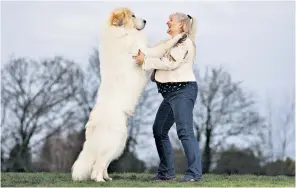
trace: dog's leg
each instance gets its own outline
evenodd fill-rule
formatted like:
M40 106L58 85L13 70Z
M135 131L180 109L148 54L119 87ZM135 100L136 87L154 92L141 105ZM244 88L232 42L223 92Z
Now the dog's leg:
M94 158L93 153L92 153L88 142L86 141L84 144L83 149L75 162L72 167L72 177L73 181L79 181L86 180L90 177L91 169L93 165L94 161Z
M110 164L113 160L119 156L119 153L117 148L113 148L116 150L109 149L111 150L107 152L103 154L104 153L100 153L99 158L98 157L93 167L91 175L91 179L97 181L102 181L102 179L109 181L110 181L113 179L109 177L108 172L108 168Z
M89 119L86 124L85 127L85 139L86 139L90 138L93 133L94 132L97 125L95 121L96 117L95 115L96 115L97 110L99 106L97 105L96 104L90 113L89 118Z
M107 162L104 158L100 157L100 159L97 159L94 165L93 164L93 169L91 175L91 179L96 181L99 182L105 182L104 178L103 177L105 167Z
M91 180L95 180L97 175L97 171L93 168L95 168L96 161L93 165L91 174L90 178Z
M84 128L86 128L85 133L85 139L86 139L90 138L93 133L95 129L95 126L89 125L88 125Z
M171 39L168 40L163 43L160 44L154 47L148 48L141 48L141 50L146 56L153 57L161 57L166 53L173 47L183 39L187 37L187 35L185 34L179 34L177 35Z
M110 162L108 162L104 170L103 177L104 179L108 181L112 181L112 177L111 179L108 174L108 169Z
M105 180L105 172L106 166L107 168L110 163L110 155L112 152L112 150L108 152L101 152L100 148L97 153L97 158L94 165L93 166L91 175L91 179L96 181L99 182L104 182ZM111 178L106 178L106 180L109 180Z

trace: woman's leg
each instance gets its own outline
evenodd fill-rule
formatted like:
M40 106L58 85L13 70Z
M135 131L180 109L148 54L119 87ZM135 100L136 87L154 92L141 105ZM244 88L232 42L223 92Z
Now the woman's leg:
M191 86L185 88L183 93L178 93L179 96L170 101L174 113L175 123L176 121L177 132L178 136L182 143L185 153L187 161L187 169L185 173L186 176L189 176L194 178L198 178L202 176L201 159L200 151L199 146L194 134L193 127L193 110L196 97L197 93L197 90L192 90Z
M157 149L160 160L160 162L158 170L158 176L161 178L170 178L175 177L174 163L172 147L168 136L168 133L174 122L174 119L173 112L169 103L164 100L163 101L158 110L153 126L153 134L154 136Z

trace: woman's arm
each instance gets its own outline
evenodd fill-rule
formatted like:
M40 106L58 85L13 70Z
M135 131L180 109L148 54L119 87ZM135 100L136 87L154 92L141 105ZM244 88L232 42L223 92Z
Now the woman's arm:
M142 64L142 69L145 70L157 69L162 70L172 70L176 68L182 63L188 52L184 45L180 45L178 46L173 48L168 56L168 57L157 58L155 57L149 57L145 56L143 66Z

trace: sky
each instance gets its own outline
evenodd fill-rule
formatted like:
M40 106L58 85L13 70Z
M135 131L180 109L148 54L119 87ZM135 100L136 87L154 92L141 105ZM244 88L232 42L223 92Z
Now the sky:
M271 103L274 109L285 108L286 104L294 101L295 81L295 7L294 2L250 1L152 1L112 1L108 2L100 1L39 1L22 2L18 1L1 1L1 67L12 57L27 57L35 59L50 58L56 55L61 55L78 63L82 66L86 66L93 48L98 46L101 26L113 8L124 6L132 9L136 16L143 18L148 21L144 31L148 36L151 44L155 44L160 40L168 38L166 23L169 15L174 12L183 12L197 18L198 25L196 42L197 52L196 66L202 71L207 67L216 67L223 66L232 76L234 81L243 81L242 85L245 90L254 93L255 98L258 102L258 109L262 114L266 114L267 103ZM295 150L295 134L293 134L288 150L289 156L294 156Z

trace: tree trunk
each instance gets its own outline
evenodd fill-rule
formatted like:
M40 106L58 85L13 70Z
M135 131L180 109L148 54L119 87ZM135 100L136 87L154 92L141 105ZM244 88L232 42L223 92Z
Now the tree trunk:
M212 130L210 129L206 129L206 139L205 146L204 148L202 161L203 165L202 164L203 168L203 173L208 173L211 165L211 154L212 156L211 151L210 144L211 140Z
M201 135L200 129L196 126L196 135L198 143L200 143Z

